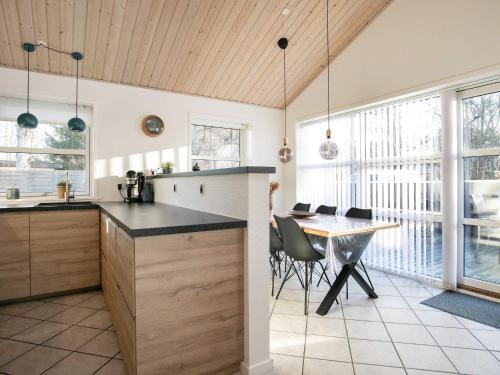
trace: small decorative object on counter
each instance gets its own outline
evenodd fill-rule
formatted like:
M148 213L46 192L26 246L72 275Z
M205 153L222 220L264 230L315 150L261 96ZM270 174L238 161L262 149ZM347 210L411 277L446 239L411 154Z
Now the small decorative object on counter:
M277 190L279 189L280 185L278 182L274 181L272 181L271 183L270 181L269 199L269 210L272 211L273 209L273 193Z
M64 181L62 181L57 184L58 199L59 198L64 198L65 196L66 186L66 182ZM68 184L68 188L71 189L71 184Z
M161 165L162 170L163 168L163 173L165 174L169 174L173 173L173 168L175 164L172 162L163 162Z
M6 199L10 200L19 199L20 197L20 192L19 188L8 188L6 192Z
M200 171L200 167L197 162L193 165L192 170L193 171Z

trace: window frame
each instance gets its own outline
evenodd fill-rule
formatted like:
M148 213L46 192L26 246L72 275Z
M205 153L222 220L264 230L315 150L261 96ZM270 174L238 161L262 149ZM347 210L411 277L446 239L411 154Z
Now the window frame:
M471 157L494 156L500 156L500 147L488 147L476 149L465 149L464 144L463 101L465 99L486 95L500 91L500 83L493 83L477 86L479 87L465 88L457 91L456 97L457 105L457 151L458 155L457 176L457 188L458 192L457 196L458 200L457 205L458 209L457 228L457 234L458 238L457 243L457 280L459 284L462 284L496 293L500 291L500 285L483 280L476 279L465 275L465 260L464 262L465 248L464 244L465 236L465 225L479 227L492 227L496 228L500 227L500 220L496 220L487 218L465 218L465 188L464 163L465 159Z
M82 197L90 197L92 188L91 183L92 176L91 169L91 151L90 153L91 145L91 127L87 126L85 134L85 149L82 150L78 149L66 149L44 148L16 147L4 146L0 146L0 153L16 153L39 154L64 155L73 155L84 156L84 162L86 175L85 182L85 192L74 192L75 196ZM21 199L24 197L28 198L57 197L57 188L53 194L43 193L33 193L21 192ZM43 121L43 124L50 125L59 125L66 126L66 124L55 121ZM16 120L9 118L1 118L0 121L11 122L16 126ZM0 199L5 199L6 193L0 193Z
M232 161L239 162L240 166L245 166L247 161L246 155L248 123L242 121L236 120L220 119L215 117L205 116L190 116L189 127L188 168L192 169L192 159L200 160L217 161ZM192 154L193 126L202 126L215 128L219 128L240 130L240 157L238 158L219 157L209 156L198 156Z

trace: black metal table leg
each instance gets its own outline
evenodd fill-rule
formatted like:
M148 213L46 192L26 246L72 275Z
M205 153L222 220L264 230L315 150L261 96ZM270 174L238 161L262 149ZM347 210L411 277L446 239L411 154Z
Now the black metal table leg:
M322 316L326 315L330 309L336 299L340 293L343 287L346 283L349 277L352 276L361 287L365 291L369 297L374 298L378 298L377 294L374 291L370 286L363 278L355 268L356 266L356 262L351 264L347 264L343 266L339 274L335 280L332 286L324 298L320 305L316 311L316 313Z
M370 286L361 275L355 268L356 267L352 267L351 271L351 275L357 282L369 297L374 298L378 298L378 296L375 292L373 288L370 287Z
M332 286L316 311L316 313L322 316L326 315L337 298L341 290L348 278L351 272L351 265L344 265L341 270L339 274L335 280Z

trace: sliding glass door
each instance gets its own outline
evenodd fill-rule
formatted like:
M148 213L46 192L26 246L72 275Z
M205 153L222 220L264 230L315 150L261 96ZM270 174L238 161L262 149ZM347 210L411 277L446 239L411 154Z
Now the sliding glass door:
M459 205L462 209L459 219L459 263L458 278L460 284L484 290L500 293L500 84L496 84L459 92L459 173L461 193Z

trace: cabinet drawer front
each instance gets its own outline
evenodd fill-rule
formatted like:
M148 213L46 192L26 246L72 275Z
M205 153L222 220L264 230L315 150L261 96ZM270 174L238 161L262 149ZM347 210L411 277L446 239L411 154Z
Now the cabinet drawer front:
M122 354L129 374L136 374L136 349L135 322L131 315L114 279L113 273L106 257L103 254L101 257L102 267L103 287L105 298L111 312L113 322Z
M2 242L0 245L0 300L5 300L30 296L29 247L29 241L17 241L13 242Z
M0 215L0 243L18 241L29 241L29 213L4 213Z
M135 263L134 256L135 252L134 239L130 237L121 229L117 227L115 233L115 245L113 249L111 249L111 255L109 258L111 264L111 268L118 287L127 305L133 316L135 316Z
M74 211L38 212L30 214L30 241L31 263L31 289L32 295L42 294L94 286L100 284L99 257L99 214L97 210L76 210Z

